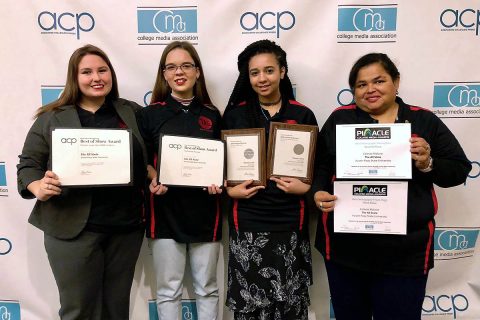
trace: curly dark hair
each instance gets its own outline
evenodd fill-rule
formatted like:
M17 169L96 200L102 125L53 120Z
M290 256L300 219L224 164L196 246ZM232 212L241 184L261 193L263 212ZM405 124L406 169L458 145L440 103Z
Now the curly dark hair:
M285 75L280 81L279 89L283 100L294 100L293 88L290 80L288 74L287 54L281 47L274 42L269 40L259 40L248 45L238 56L238 60L237 64L239 72L239 75L231 94L227 105L225 109L225 114L233 107L244 101L247 101L247 107L251 109L248 114L251 118L250 120L251 124L257 126L260 124L259 120L260 118L258 106L258 98L257 94L253 89L250 83L249 76L249 72L248 68L250 59L254 56L265 53L270 53L275 56L280 68L285 68Z

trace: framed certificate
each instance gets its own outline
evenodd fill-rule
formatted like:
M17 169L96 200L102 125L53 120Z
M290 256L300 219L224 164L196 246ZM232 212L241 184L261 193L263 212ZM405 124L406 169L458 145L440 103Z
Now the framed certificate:
M131 143L132 137L131 131L127 129L96 129L84 128L78 129L56 128L52 130L51 141L52 171L57 174L62 186L104 186L127 185L132 184L132 147Z
M336 125L336 176L340 179L411 179L412 175L412 163L410 149L411 126L410 123L384 123L380 124L363 124L341 125Z
M272 122L270 125L270 131L268 153L268 177L275 176L281 176L297 178L305 183L310 184L312 183L317 134L318 134L318 127L310 125L291 124Z
M224 143L218 140L168 135L162 135L159 140L158 157L157 163L158 183L171 186L207 187L212 185L223 186L224 176L224 164L225 152Z
M226 147L226 160L227 172L226 174L227 186L234 186L251 179L253 180L252 186L266 186L266 171L265 132L264 128L252 128L250 129L243 129L223 130L221 135Z

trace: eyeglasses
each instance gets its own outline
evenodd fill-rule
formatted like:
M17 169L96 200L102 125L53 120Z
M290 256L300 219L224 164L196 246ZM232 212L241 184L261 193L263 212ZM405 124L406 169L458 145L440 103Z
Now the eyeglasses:
M184 73L190 72L196 68L195 64L191 63L184 63L180 65L169 64L165 66L164 71L168 73L175 73L179 67Z

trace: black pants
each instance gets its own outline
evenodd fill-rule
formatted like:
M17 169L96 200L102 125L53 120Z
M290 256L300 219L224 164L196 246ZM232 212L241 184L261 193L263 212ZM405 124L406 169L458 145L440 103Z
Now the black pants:
M330 290L331 297L336 320L371 320L373 315L373 320L421 320L422 306L425 294L427 279L428 275L416 276L395 276L364 272L345 267L325 260Z
M83 231L78 237L70 240L58 239L45 234L44 241L50 264L58 287L61 307L59 313L61 320L107 320L111 319L120 320L129 320L129 299L136 264L142 243L144 230L137 230L131 233L121 234L106 234Z

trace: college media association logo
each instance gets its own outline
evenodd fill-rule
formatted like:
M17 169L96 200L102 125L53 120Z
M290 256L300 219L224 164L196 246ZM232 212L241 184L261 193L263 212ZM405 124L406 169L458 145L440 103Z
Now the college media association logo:
M463 228L439 228L436 229L434 236L434 254L435 260L448 260L472 257L474 255L475 247L480 228L471 228L467 229Z
M93 30L95 26L95 20L92 14L85 12L78 13L66 12L58 12L42 11L37 17L38 26L42 29L41 34L70 35L75 35L78 41L80 39L82 34Z
M6 166L5 162L0 162L0 197L8 197L8 192L6 174Z
M353 185L352 195L357 196L387 196L388 194L388 186L386 185L379 185L375 184L377 185Z
M198 320L198 316L197 311L196 302L195 300L183 299L181 303L181 320ZM158 314L157 309L156 300L149 300L148 304L149 306L149 320L158 320Z
M20 311L20 306L19 301L13 300L0 300L0 319L5 320L21 320Z
M441 118L480 118L480 82L435 82L434 84L433 103L434 113Z
M476 36L480 36L480 9L471 9L473 8L459 9L447 8L441 12L439 20L441 25L441 31L446 31L450 32L454 31L461 32L474 32Z
M397 4L388 4L384 5L338 5L338 24L337 43L392 43L396 42L397 36Z
M41 88L41 100L42 106L44 106L58 99L63 91L64 90L64 86L60 85L56 86L57 85L42 85Z
M355 139L391 139L391 131L389 127L377 127L373 128L355 128Z
M187 6L183 7L137 7L138 34L137 39L139 45L166 45L172 41L190 41L193 45L198 44L197 11L197 6Z

